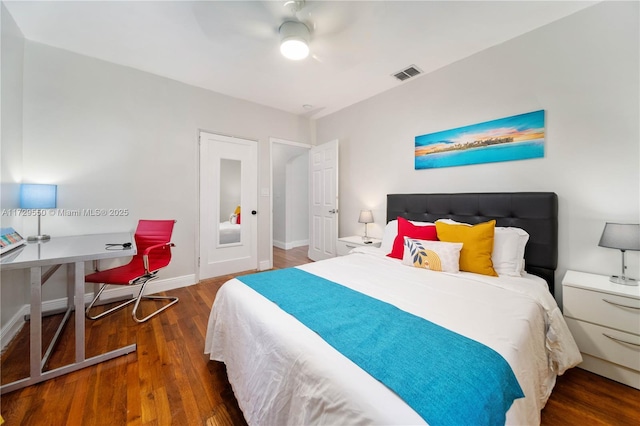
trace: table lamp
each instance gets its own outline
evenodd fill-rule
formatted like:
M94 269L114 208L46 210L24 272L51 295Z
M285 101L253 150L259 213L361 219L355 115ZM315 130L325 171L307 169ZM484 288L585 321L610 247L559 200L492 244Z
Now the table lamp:
M627 268L625 264L625 250L640 251L640 224L628 224L606 223L600 240L598 246L619 249L622 254L622 271L620 276L612 275L609 280L614 283L626 285L637 286L638 282L636 279L627 277L625 274Z
M26 241L46 241L50 239L50 235L43 235L41 232L41 223L42 209L52 209L56 208L57 202L57 185L41 184L21 184L20 191L20 209L34 209L38 210L37 214L38 220L38 234L35 236L29 236Z
M364 223L365 225L365 232L363 237L363 241L369 241L369 238L367 234L367 224L369 223L373 223L373 219L372 212L371 210L361 210L358 222L360 223Z

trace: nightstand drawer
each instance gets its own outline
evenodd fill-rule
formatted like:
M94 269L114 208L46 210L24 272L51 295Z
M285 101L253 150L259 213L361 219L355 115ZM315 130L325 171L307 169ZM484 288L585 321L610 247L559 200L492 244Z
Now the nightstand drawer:
M567 324L581 352L591 355L640 372L640 336L634 335L588 323L570 318L566 318Z
M635 334L640 335L640 300L573 287L564 285L563 290L563 296L564 316L593 323Z
M338 256L342 256L347 254L354 248L362 246L361 244L356 244L342 241L338 240L336 244L336 251Z
M371 238L370 237L369 241L366 245L363 237L359 236L350 236L348 237L342 237L337 240L336 245L336 253L339 257L347 254L353 249L357 247L380 247L381 243L381 239Z

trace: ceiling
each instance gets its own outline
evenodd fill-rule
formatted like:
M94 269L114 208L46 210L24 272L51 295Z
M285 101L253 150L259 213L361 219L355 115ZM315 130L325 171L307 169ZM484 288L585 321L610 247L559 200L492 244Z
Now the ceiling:
M141 70L238 98L297 114L318 118L402 84L391 75L413 64L428 73L597 3L591 1L307 1L296 16L311 28L310 56L302 61L290 61L280 55L278 29L281 23L293 16L292 8L284 6L285 0L272 1L84 1L58 2L8 1L4 2L26 39Z

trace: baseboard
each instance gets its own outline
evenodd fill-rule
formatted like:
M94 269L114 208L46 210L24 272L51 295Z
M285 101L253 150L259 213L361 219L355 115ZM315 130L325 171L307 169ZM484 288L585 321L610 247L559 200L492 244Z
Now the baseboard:
M152 294L192 285L196 283L195 274L191 274L183 276L153 281L145 288L145 295ZM25 304L20 309L0 331L0 340L2 352L23 326L25 315L30 314L30 304ZM105 290L100 299L103 301L107 300L133 296L138 294L141 285L133 286L115 286ZM64 310L67 306L67 298L61 298L42 302L42 313ZM85 304L90 303L94 296L93 292L85 294Z
M303 240L288 242L287 243L279 241L273 241L273 246L285 250L289 250L297 247L309 245L309 240L307 239L308 240Z
M309 240L307 239L305 240L294 241L290 243L289 242L290 246L289 249L290 249L303 246L308 246L309 244Z
M272 266L271 261L267 260L263 261L260 261L259 264L258 269L259 267L259 271L263 271L272 269Z
M147 295L184 287L192 285L196 283L195 273L184 276L152 281L146 288L144 294ZM108 300L114 298L119 298L131 295L137 295L141 285L136 285L134 286L121 286L109 288L105 290L100 299L101 300ZM94 294L91 292L89 300L85 303L89 303ZM61 300L66 301L66 299Z
M7 346L11 341L17 334L25 323L24 316L29 313L29 305L23 305L18 311L8 322L0 331L0 342L3 353Z

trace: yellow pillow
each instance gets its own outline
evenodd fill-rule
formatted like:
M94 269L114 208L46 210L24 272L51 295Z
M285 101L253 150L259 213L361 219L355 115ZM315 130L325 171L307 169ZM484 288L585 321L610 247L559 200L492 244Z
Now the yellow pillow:
M454 225L436 221L436 227L438 239L447 242L459 242L463 243L459 262L461 271L465 271L492 276L498 276L493 267L491 256L493 248L495 224L495 219L487 222L482 223L471 226L464 224Z

